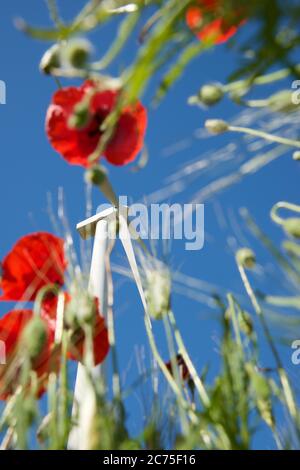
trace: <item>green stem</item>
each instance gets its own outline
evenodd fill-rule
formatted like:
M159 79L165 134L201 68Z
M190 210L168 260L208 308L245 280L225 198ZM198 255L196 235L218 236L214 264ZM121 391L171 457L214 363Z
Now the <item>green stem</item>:
M227 296L229 304L229 308L231 313L231 317L234 331L237 343L240 348L243 349L242 344L239 326L238 323L237 314L236 316L235 302L233 297L232 294L228 294Z
M210 403L210 400L203 383L198 374L192 362L184 344L181 334L177 326L176 320L173 311L169 310L168 314L171 324L173 328L178 347L186 364L192 379L198 392L200 398L202 402L205 407L209 407Z
M49 377L48 384L48 405L49 413L51 417L49 425L49 431L50 443L49 445L50 449L54 450L58 449L58 445L57 422L57 399L56 386L57 378L55 373L51 373Z
M227 130L234 132L242 133L254 136L259 137L265 140L289 146L291 147L300 148L300 141L295 140L282 137L273 135L262 131L249 128L229 125Z
M252 79L248 79L236 81L223 86L223 91L228 92L235 91L239 89L247 89L251 85L264 85L272 83L276 81L282 80L288 77L291 73L290 68L286 68L261 76L256 77ZM295 66L295 69L300 72L300 64Z
M273 341L272 337L265 319L262 308L258 302L254 292L252 288L245 270L243 266L238 262L238 268L246 291L250 299L254 309L260 321L265 335L270 348L274 357L284 396L286 405L289 412L298 428L298 414L296 405L293 393L286 373L284 369L278 352Z
M292 203L286 202L277 202L272 208L270 213L272 220L276 223L280 225L284 225L284 219L278 215L278 210L283 209L295 212L300 213L300 206Z
M60 449L65 449L67 444L70 428L70 419L68 407L68 373L67 360L68 340L68 336L65 331L62 337L62 356L60 378L60 394L58 406L58 417L59 421L58 426L60 445Z
M190 407L190 405L186 402L182 396L177 384L172 376L165 363L158 352L154 337L149 323L148 317L145 314L144 319L145 325L148 338L151 350L156 361L161 371L165 377L168 383L184 409L187 410L189 417L194 424L198 424L198 418L194 412Z
M51 293L55 295L59 295L59 289L56 285L52 284L53 285L47 285L39 290L36 297L33 310L35 316L39 316L41 311L42 304L46 296Z
M182 395L184 395L182 383L182 379L181 379L177 362L174 342L171 329L166 315L163 315L163 319L167 340L169 352L171 363L172 374L174 374L175 380L178 387L181 391ZM179 405L180 417L182 428L185 434L188 435L189 431L189 426L183 409L182 408L180 400L177 400Z

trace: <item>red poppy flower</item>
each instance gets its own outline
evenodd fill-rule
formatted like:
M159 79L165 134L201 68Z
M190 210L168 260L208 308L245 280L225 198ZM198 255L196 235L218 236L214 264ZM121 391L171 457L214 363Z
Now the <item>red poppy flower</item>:
M66 263L64 255L64 240L45 232L38 232L22 237L15 245L11 251L4 259L1 265L2 271L2 278L0 278L0 283L3 293L0 300L14 301L25 300L34 300L39 290L43 287L49 284L64 285L64 272L66 267Z
M4 400L13 394L18 384L18 379L21 369L22 360L24 359L24 345L22 342L22 336L25 328L33 317L33 312L30 310L13 310L0 319L0 341L4 348L2 348L5 355L5 364L0 365L0 399ZM53 354L54 342L54 332L44 319L46 338L39 355L32 360L31 368L37 373L39 381L39 387L37 395L40 397L44 392L48 376L50 372L58 369L58 364L57 357Z
M187 12L186 19L188 26L194 31L200 40L212 40L216 44L220 44L225 42L233 36L237 32L238 28L243 21L242 15L239 13L235 13L230 19L222 17L222 12L220 7L222 7L222 0L198 0L197 2L199 6L190 7ZM209 14L213 18L209 23L203 23L205 19ZM201 27L202 23L204 27Z
M119 92L115 90L97 90L96 82L87 81L79 87L70 87L59 90L54 95L46 117L46 131L51 144L58 153L71 164L89 167L90 163L88 158L96 149L104 132L99 129L104 121L114 108L116 104ZM102 155L113 165L124 165L134 160L142 148L147 124L147 112L139 100L136 104L126 107L122 110L112 136ZM87 122L82 128L70 128L70 119L74 112L75 106L88 96L87 92L90 96L89 100Z
M99 313L95 317L93 324L93 347L95 365L102 363L109 351L109 346L108 333L104 319ZM76 361L83 362L84 356L85 335L83 329L78 328L72 335L68 353L68 358ZM49 295L43 302L41 315L53 329L55 329L57 306L57 297L53 295ZM70 296L66 292L65 297L66 304L71 300ZM97 312L98 310L98 301L95 299L97 306Z

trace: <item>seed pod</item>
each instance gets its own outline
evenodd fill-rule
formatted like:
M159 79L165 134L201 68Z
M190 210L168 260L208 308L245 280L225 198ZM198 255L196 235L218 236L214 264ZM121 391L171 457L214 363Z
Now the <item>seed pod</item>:
M45 322L38 316L36 316L27 324L23 332L22 337L24 347L26 352L31 360L37 359L42 352L44 347L47 340L47 327Z
M76 328L93 322L97 313L97 303L95 300L86 290L82 289L75 285L72 285L70 289L70 301L67 303L65 315L65 319L68 326Z
M77 68L82 68L86 66L88 62L92 49L90 42L84 39L76 39L69 41L66 45L64 49L64 55L65 59L72 67Z
M293 159L296 161L300 161L300 151L295 151L293 154Z
M237 263L247 269L253 269L256 263L256 258L254 253L251 249L247 248L242 248L237 251L236 256Z
M224 94L223 90L221 85L215 84L207 84L202 87L199 92L198 95L199 100L205 105L208 106L212 106L216 104L223 98Z
M294 237L295 238L300 239L300 218L287 218L283 223L284 231L285 229L286 233Z
M170 303L171 287L170 274L165 270L161 270L151 270L146 273L147 277L146 298L150 316L155 319L161 319L168 311Z
M60 47L57 43L45 52L40 62L39 69L45 74L51 74L51 73L54 68L58 68L61 66Z
M92 184L96 186L101 186L107 178L107 173L105 169L99 165L96 165L86 171L85 176L85 181Z
M281 112L286 113L293 112L299 109L299 104L297 104L293 103L292 96L292 92L289 90L283 90L281 91L276 93L271 96L268 101L268 105L270 109L274 112Z
M212 120L208 120L205 122L205 126L208 131L213 134L220 134L225 132L228 131L229 127L228 123L226 121L217 119L210 119Z

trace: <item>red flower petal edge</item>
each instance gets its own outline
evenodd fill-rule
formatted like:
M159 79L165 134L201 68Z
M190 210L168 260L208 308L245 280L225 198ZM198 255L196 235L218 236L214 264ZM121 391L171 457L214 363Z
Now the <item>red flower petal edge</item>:
M243 22L242 16L239 12L230 22L224 18L219 16L220 14L218 10L223 1L219 0L198 0L199 6L190 7L187 11L186 18L187 25L192 29L200 40L212 40L216 44L220 44L225 42L231 38L237 32L238 28ZM205 16L208 13L215 16L215 17L212 21L201 26Z
M104 318L98 313L93 321L93 348L95 365L102 363L109 351L109 347L108 332L106 327ZM84 332L80 327L73 334L69 345L68 358L76 361L83 362L84 360L85 337ZM55 329L57 306L57 297L50 295L43 301L41 316L50 324L53 329ZM71 300L69 294L65 293L65 302L67 303ZM98 311L98 302L96 298L97 310Z
M82 86L63 88L55 93L46 115L46 132L53 148L70 164L82 166L86 168L91 165L88 158L96 149L102 137L103 133L100 128L106 118L115 107L119 92L115 90L106 89L97 91L97 83L87 80ZM105 149L103 155L111 164L121 166L133 161L142 148L147 125L147 111L139 101L133 105L126 107L122 110L112 136ZM75 106L85 98L87 93L91 94L88 107L89 118L85 126L79 129L70 127L69 121L74 111Z
M12 301L27 300L34 300L39 290L49 284L56 284L60 286L64 285L64 272L66 268L66 262L64 254L64 240L46 232L38 232L22 237L15 245L11 251L4 259L2 263L2 278L0 283L3 293L0 300Z
M9 312L0 319L0 341L4 344L5 360L5 364L0 365L0 400L5 400L14 393L18 383L18 379L21 368L21 362L24 357L24 352L17 348L22 347L20 342L24 329L28 323L33 317L33 312L30 310L14 310ZM37 374L39 381L38 398L44 393L47 380L50 372L58 369L58 362L57 357L53 354L54 340L54 332L44 319L47 335L46 340L43 348L38 358L33 359L32 368ZM18 356L18 350L20 353Z

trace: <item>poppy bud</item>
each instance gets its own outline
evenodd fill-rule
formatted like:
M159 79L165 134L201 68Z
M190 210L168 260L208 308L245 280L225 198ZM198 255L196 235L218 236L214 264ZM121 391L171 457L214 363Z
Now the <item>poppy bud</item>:
M71 41L65 46L64 55L66 60L72 67L77 68L82 68L86 66L92 49L91 44L87 41L83 39L76 39Z
M85 128L88 124L90 120L90 114L88 104L85 102L78 102L74 107L73 112L70 116L68 120L68 126L72 129L81 129Z
M287 218L283 223L283 227L287 234L288 234L294 237L295 238L300 239L300 218Z
M147 282L146 295L147 303L149 311L149 315L154 319L161 319L168 311L170 302L171 284L169 273L167 271L157 270L151 270L146 273L147 277Z
M218 119L210 119L205 122L205 126L208 131L213 134L220 134L225 132L228 131L229 127L228 123L226 121Z
M99 165L95 165L86 171L85 175L85 179L87 183L91 183L96 186L100 188L105 197L117 208L119 204L116 196L108 178L107 177L107 173L105 169Z
M46 324L40 317L36 316L27 324L23 332L22 338L25 350L31 360L37 359L42 352L44 347L47 340L47 328Z
M300 108L298 104L294 104L292 98L292 92L289 90L283 90L281 91L276 93L271 96L268 100L268 104L270 109L274 112L281 112L286 113L295 111Z
M293 159L296 161L300 161L300 151L295 151L293 154Z
M70 296L71 300L67 304L65 315L67 326L78 328L76 327L81 326L86 323L92 323L96 316L97 312L97 303L93 297L91 297L89 293L73 285L70 290Z
M207 106L211 106L216 104L223 98L224 94L223 90L221 85L215 84L207 84L202 87L199 92L198 95L199 100L205 105Z
M256 263L256 258L254 253L251 249L247 248L242 248L237 251L236 255L237 263L247 269L253 269Z
M107 174L105 169L99 165L96 165L86 171L85 176L85 181L92 184L96 186L100 186L105 182L107 178Z
M60 55L60 49L59 45L55 44L45 52L41 60L39 65L40 71L46 74L51 74L51 71L55 68L59 68L61 64Z

